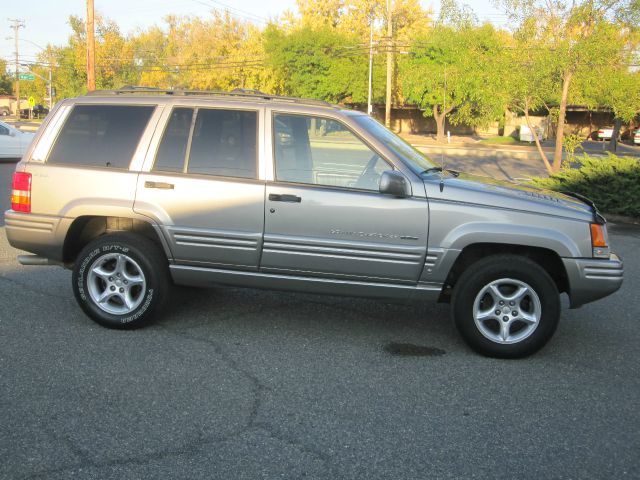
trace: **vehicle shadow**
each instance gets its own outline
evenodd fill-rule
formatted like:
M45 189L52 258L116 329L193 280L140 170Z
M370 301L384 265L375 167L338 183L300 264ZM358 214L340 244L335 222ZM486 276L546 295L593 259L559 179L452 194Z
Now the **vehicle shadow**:
M325 344L337 349L343 344L358 345L366 350L377 350L387 355L413 356L438 355L451 351L468 351L460 339L450 318L448 305L443 304L393 301L378 299L343 297L240 288L222 287L207 289L173 288L166 310L158 323L158 327L202 338L234 340L237 344L278 345L284 340L293 345Z

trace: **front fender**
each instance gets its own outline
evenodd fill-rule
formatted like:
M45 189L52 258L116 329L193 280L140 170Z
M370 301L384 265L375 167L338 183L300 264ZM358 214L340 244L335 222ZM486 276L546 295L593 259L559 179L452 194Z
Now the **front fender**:
M467 246L479 243L506 244L544 248L555 252L561 257L578 257L583 256L579 246L570 236L559 230L535 226L527 226L503 223L479 222L471 222L459 226L453 229L444 237L440 246L444 249L461 251Z

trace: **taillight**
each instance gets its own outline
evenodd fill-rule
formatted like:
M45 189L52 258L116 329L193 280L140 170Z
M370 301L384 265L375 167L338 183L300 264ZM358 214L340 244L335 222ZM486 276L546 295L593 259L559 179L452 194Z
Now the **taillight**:
M31 173L21 172L14 172L13 177L11 200L11 207L14 211L30 213L31 211L31 191L32 177Z

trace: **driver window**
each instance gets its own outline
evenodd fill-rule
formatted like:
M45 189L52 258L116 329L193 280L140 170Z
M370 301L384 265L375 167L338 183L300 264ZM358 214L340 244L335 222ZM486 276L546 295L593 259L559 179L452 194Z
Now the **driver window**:
M389 165L340 122L325 118L299 115L274 114L274 149L276 169L276 179L280 181L370 190L378 191L380 177L383 171L392 169Z

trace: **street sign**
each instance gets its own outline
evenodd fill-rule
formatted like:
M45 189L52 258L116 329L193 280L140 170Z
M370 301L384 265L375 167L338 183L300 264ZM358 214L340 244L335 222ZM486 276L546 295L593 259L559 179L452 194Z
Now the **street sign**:
M32 109L35 104L35 100L33 96L30 96L28 99L28 103Z
M19 80L26 80L31 81L35 80L35 75L26 73L22 73L18 75Z

